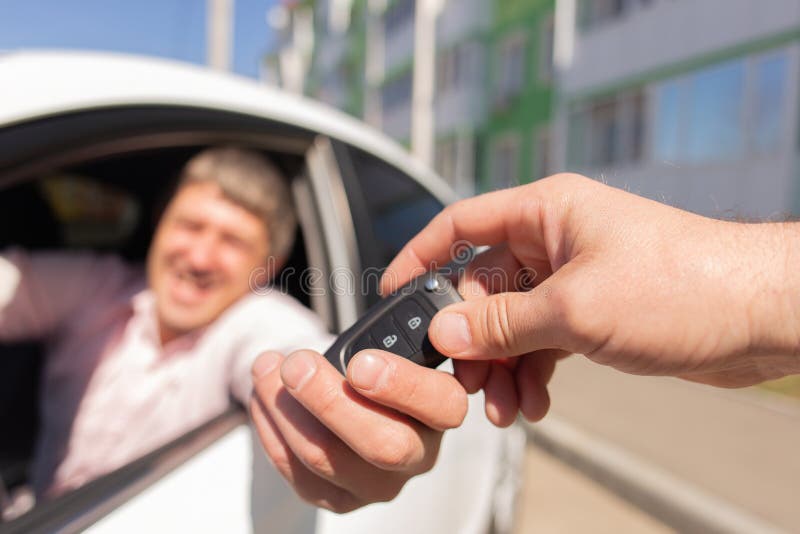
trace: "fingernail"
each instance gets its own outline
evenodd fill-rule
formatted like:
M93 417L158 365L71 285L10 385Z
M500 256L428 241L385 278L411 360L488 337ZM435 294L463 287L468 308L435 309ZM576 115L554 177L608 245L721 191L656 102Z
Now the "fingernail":
M255 361L252 366L251 371L253 378L257 380L271 372L276 366L280 359L280 355L274 352L267 352L260 355Z
M349 364L349 373L351 380L353 386L363 390L372 390L381 382L388 369L388 364L384 358L370 353L356 355Z
M313 376L316 371L317 367L316 361L313 355L306 352L298 352L288 357L281 367L281 377L285 385L289 388L294 390L298 390Z
M434 336L439 345L448 353L453 354L457 354L469 349L472 340L468 322L465 316L459 313L446 313L437 317L434 321L433 327L434 331Z

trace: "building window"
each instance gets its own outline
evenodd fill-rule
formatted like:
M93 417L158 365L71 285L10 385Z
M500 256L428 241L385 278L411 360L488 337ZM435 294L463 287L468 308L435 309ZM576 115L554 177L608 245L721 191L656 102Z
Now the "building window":
M641 158L644 139L644 126L645 98L642 90L638 89L609 97L594 100L579 106L572 111L569 122L568 158L570 165L580 167L605 167L638 162Z
M525 80L525 68L526 62L525 58L526 38L524 33L518 33L512 35L503 41L498 50L499 54L498 69L496 80L495 103L500 106L505 106L516 96L523 91Z
M453 138L438 143L436 148L435 161L435 167L438 174L444 178L451 185L455 183L456 176L457 156L457 147L456 140Z
M382 104L385 111L406 105L410 105L412 93L412 69L409 70L397 78L390 81L385 84L382 89Z
M491 184L494 189L501 189L515 186L519 184L519 161L520 157L519 150L520 143L517 135L511 134L503 137L494 142L492 149L491 160Z
M621 18L636 10L641 10L650 7L657 0L579 0L578 9L578 19L579 25L582 30L587 30Z
M682 157L681 140L681 124L683 120L681 116L681 84L677 82L670 82L662 85L656 92L656 116L653 137L653 146L654 158L661 162L676 162Z
M707 69L694 75L686 86L688 90L686 136L686 159L691 162L700 162L727 159L741 152L744 140L742 113L743 108L745 73L743 61L736 61Z
M542 127L534 134L533 145L533 153L535 160L533 171L533 179L537 180L551 175L553 171L551 161L552 137L551 132L549 127Z
M782 141L788 94L788 56L785 50L754 58L743 58L706 68L681 78L663 83L656 88L656 110L653 138L653 157L658 161L685 163L704 163L730 160L747 152L762 153L776 149Z
M579 7L579 19L581 28L586 30L622 16L626 8L626 4L625 0L581 0Z
M543 82L549 82L553 79L554 65L554 38L555 28L554 18L552 15L546 18L542 26L538 70L538 79Z
M463 131L438 142L436 147L435 162L435 168L438 174L444 178L460 195L467 196L474 194L475 186L475 138L473 133L469 131Z
M751 126L753 149L757 152L768 152L780 145L783 131L786 99L788 93L789 75L788 71L789 65L788 55L785 50L780 52L767 55L757 59L754 66L754 86L751 119Z
M385 30L388 36L392 34L408 24L413 23L415 11L415 0L397 0L387 9L385 16Z
M437 93L443 94L457 89L461 87L472 85L481 80L483 51L481 45L475 42L463 42L444 51L438 55L436 71L436 87Z

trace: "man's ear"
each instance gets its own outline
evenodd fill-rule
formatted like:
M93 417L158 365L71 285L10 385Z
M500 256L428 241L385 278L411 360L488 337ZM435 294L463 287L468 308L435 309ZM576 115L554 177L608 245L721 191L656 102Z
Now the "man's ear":
M284 255L280 256L270 255L267 259L267 271L270 277L270 281L276 279L280 272L285 267L288 260L288 256Z
M265 287L275 280L286 263L287 258L270 255L266 259L262 264L255 269L251 278L251 283L257 284L257 287Z

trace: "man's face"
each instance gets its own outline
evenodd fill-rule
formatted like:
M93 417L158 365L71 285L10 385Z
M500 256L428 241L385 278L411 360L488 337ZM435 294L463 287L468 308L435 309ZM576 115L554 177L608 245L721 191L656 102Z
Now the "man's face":
M267 230L259 217L225 198L217 185L212 183L193 183L181 187L169 203L156 231L148 256L147 265L149 284L155 295L162 340L166 341L212 322L229 306L248 292L251 272L257 267L263 265L269 252Z

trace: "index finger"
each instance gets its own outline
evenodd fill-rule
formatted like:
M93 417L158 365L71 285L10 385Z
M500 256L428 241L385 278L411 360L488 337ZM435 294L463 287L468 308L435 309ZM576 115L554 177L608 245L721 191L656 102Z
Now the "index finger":
M406 244L389 265L381 279L381 294L388 294L400 288L414 276L448 263L453 259L453 245L465 240L472 246L491 246L508 241L509 231L520 224L522 218L528 219L524 212L532 199L531 192L536 190L537 183L498 191L459 201L448 206L430 221L428 225ZM539 218L534 216L530 220L535 222ZM537 229L531 228L532 233Z

